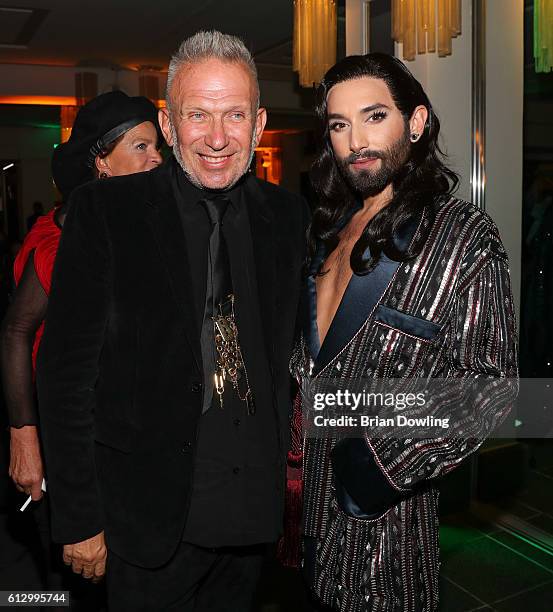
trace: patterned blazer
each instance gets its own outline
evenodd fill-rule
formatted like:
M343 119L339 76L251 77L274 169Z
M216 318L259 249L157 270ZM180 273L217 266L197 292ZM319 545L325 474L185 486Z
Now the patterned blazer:
M362 283L381 282L379 270L393 263L385 257L367 277L352 277L336 317L317 355L313 355L313 318L316 314L314 278L308 278L306 297L308 318L292 361L292 370L300 384L322 378L342 379L419 377L469 380L477 378L493 381L517 378L516 333L507 257L496 227L488 215L469 203L454 198L434 204L434 215L425 210L415 232L432 227L420 255L399 265L379 294L380 298L364 314L349 294L356 282L358 295ZM477 449L487 435L504 419L517 394L516 384L507 387L501 402L494 401L493 394L481 394L455 419L446 436L430 440L407 439L364 432L375 470L393 493L397 493L398 501L374 518L354 518L337 499L331 456L335 437L304 439L304 536L315 543L311 584L317 596L327 605L344 612L430 612L438 609L439 537L437 478L451 470Z

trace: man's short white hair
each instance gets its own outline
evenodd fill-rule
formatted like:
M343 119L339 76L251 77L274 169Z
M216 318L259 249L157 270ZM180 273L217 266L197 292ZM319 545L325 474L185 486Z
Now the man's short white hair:
M172 57L169 65L166 89L166 102L169 109L171 105L170 95L174 78L182 66L212 59L216 59L228 62L242 63L250 73L256 91L255 112L259 106L259 87L256 67L252 55L240 38L214 30L212 31L201 31L184 40L177 51Z

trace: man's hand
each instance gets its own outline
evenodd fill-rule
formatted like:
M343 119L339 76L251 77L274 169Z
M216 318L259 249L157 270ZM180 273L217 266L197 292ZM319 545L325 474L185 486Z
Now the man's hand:
M80 574L85 578L92 579L92 582L97 582L104 576L106 567L107 549L105 545L104 531L84 541L78 543L65 545L63 547L63 560L66 565L70 565L74 573Z
M29 425L18 428L10 428L10 458L9 475L12 479L18 491L31 495L33 502L42 498L43 494L41 487L44 474L37 428L38 427Z

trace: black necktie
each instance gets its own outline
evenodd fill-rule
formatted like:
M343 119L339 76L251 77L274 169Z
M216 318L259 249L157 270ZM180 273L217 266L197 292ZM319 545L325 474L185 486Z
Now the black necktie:
M218 197L211 199L205 199L200 202L204 208L212 225L211 233L209 243L209 257L211 272L212 305L213 307L212 315L218 314L218 305L228 300L229 293L232 293L232 286L228 253L222 230L222 222L229 203L228 198L222 197Z
M204 413L210 408L213 395L216 360L215 342L212 317L220 313L220 304L228 302L228 297L232 292L232 285L228 252L222 231L222 222L229 203L228 198L222 197L214 198L201 200L200 203L204 208L212 225L209 243L209 251L207 277L206 297L201 337L202 354L204 369L205 388L203 409Z

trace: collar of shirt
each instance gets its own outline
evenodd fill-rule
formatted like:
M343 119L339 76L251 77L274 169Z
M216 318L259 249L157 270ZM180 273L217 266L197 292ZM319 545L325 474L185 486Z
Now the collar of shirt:
M174 167L176 178L177 191L185 202L192 202L196 203L203 199L222 195L229 199L233 208L238 211L241 205L242 195L242 189L243 185L247 179L248 174L244 175L230 190L220 190L216 191L198 187L191 183L178 162L174 158Z

